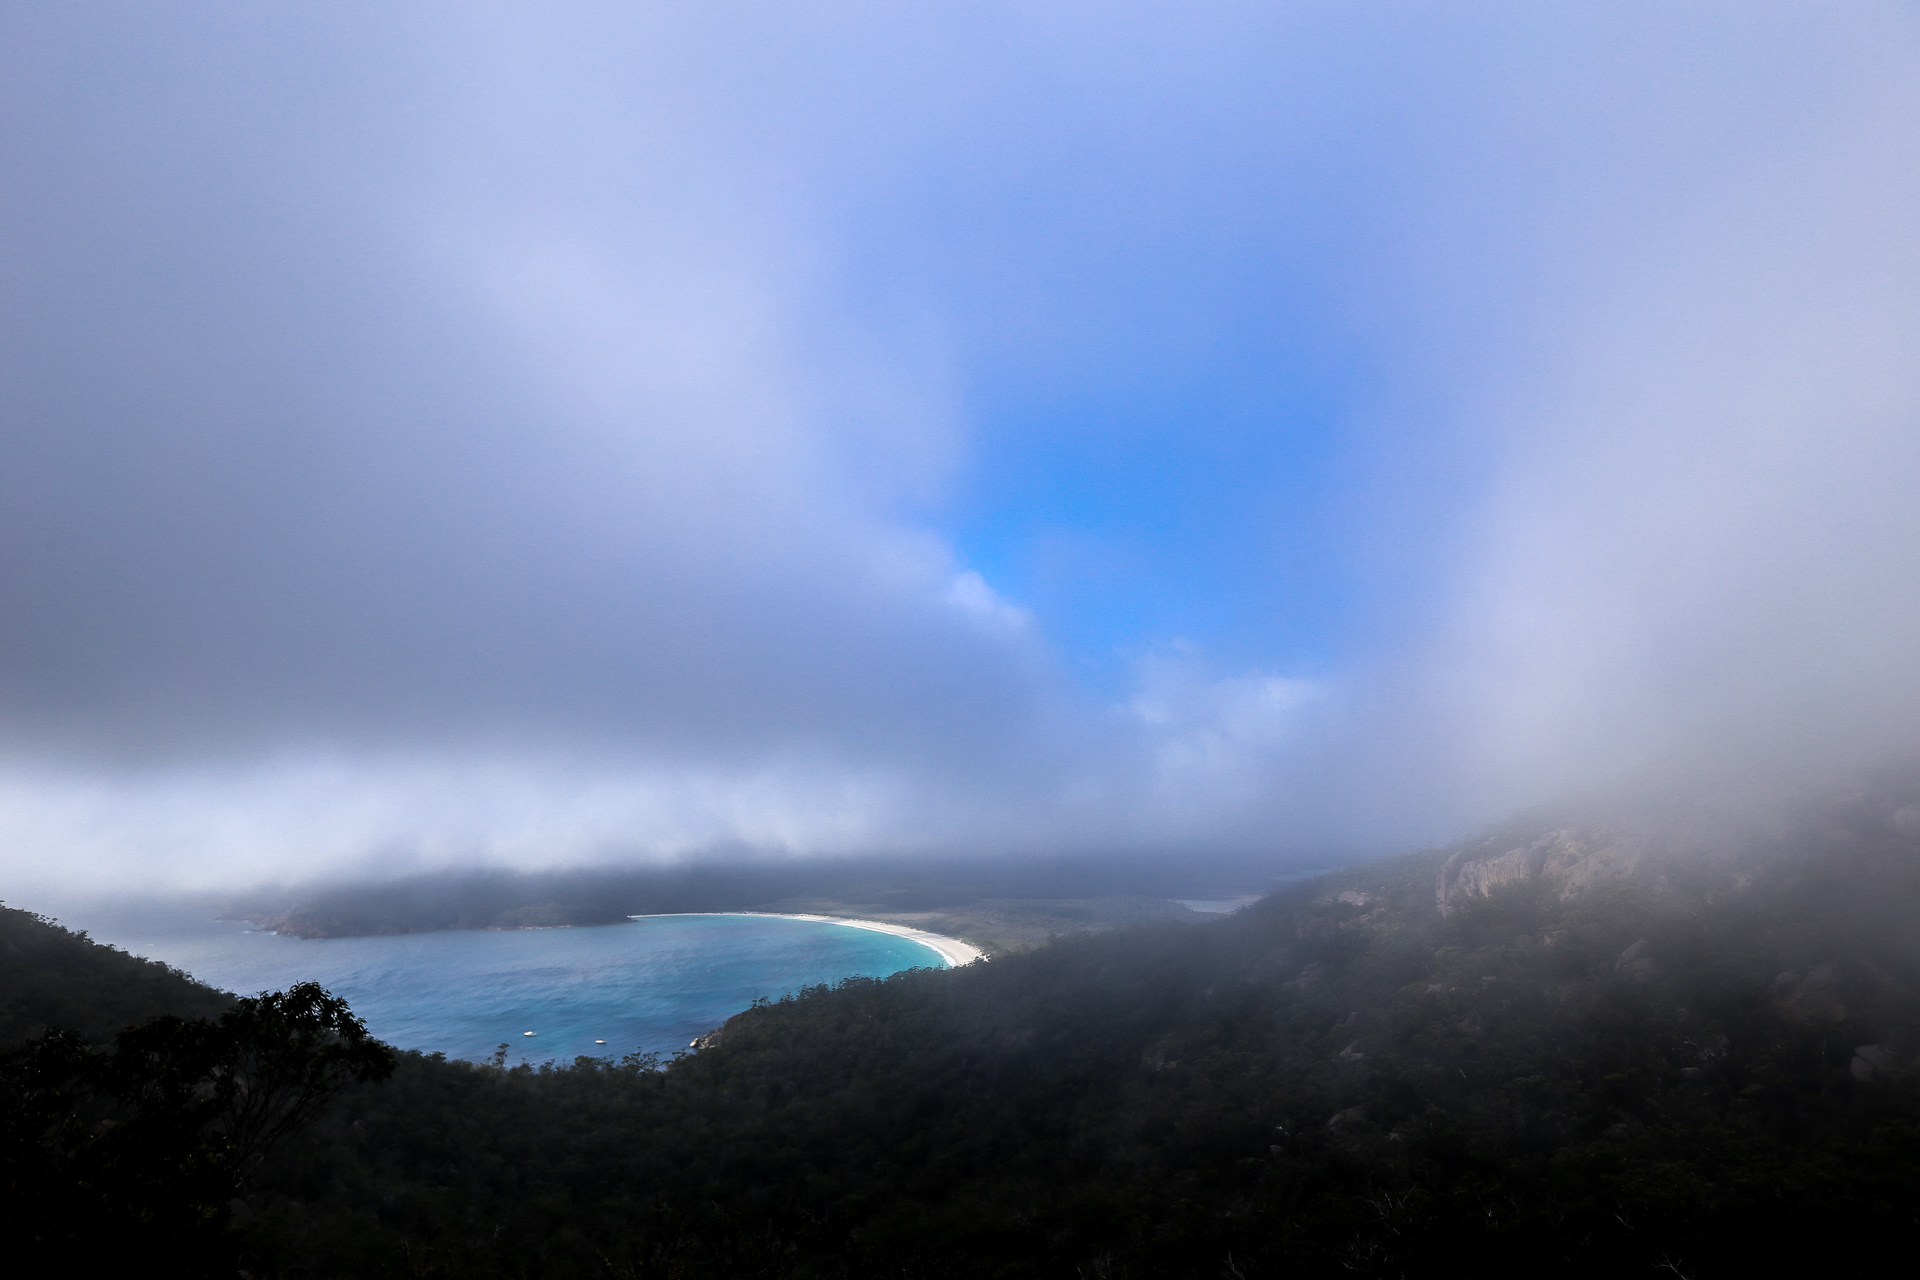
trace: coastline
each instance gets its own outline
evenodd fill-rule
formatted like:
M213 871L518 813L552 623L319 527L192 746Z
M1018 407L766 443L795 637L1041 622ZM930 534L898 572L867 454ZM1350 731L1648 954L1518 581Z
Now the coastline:
M956 938L906 926L886 922L824 915L749 911L699 912L663 913L628 916L633 920L691 915L760 917L790 919L855 927L905 938L925 946L939 954L951 969L983 960L985 952L980 948Z

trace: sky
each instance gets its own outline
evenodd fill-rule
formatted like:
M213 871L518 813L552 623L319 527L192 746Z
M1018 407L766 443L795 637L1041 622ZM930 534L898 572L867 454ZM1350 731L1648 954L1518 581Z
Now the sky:
M553 867L708 856L1241 853L1279 868L1430 843L1600 779L1721 763L1823 760L1910 745L1920 708L1920 164L1920 16L1910 4L718 3L25 3L0 13L0 868L13 899L42 887L194 887L467 865Z

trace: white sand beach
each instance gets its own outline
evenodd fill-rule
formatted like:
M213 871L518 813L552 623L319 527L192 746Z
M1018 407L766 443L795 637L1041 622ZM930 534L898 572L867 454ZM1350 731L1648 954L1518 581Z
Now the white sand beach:
M823 915L742 911L738 912L670 913L684 915L756 916L799 920L855 927L907 938L935 950L951 967L959 967L982 959L985 953L979 948L958 939L907 926L885 922ZM664 915L634 915L630 919L664 918Z

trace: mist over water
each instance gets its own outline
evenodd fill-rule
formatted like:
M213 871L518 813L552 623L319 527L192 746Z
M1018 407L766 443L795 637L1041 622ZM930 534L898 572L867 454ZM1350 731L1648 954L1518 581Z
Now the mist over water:
M1427 13L1340 5L689 7L364 6L149 13L110 3L15 8L2 20L8 268L0 360L0 847L8 897L404 875L443 867L556 868L725 857L1230 855L1302 868L1452 836L1515 807L1633 777L1792 775L1904 748L1920 723L1920 253L1920 19L1904 5L1462 5Z

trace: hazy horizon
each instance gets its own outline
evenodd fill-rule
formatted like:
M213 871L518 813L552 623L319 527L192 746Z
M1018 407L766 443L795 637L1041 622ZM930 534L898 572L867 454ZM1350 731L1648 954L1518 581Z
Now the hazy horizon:
M1827 766L1920 742L1920 314L1920 14L1898 4L1202 5L276 5L169 11L86 3L15 5L1 21L6 315L0 323L0 831L6 892L196 889L486 866L532 870L704 857L1233 856L1301 866L1453 838L1510 810L1625 777Z

